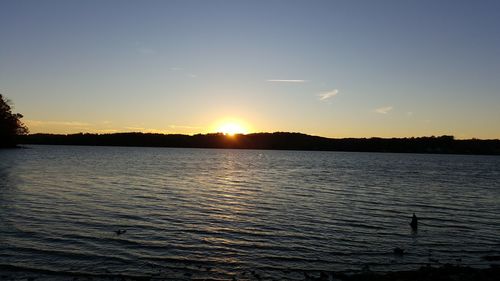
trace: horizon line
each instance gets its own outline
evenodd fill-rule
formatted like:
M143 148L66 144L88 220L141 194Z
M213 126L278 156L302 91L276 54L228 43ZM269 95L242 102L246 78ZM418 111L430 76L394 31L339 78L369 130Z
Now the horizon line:
M139 134L164 135L162 136L175 135L190 136L190 137L198 135L216 135L220 134L228 137L241 136L253 135L260 134L274 134L278 133L291 134L299 134L313 137L317 137L329 139L400 139L429 138L450 137L454 140L496 140L500 141L500 138L486 138L484 139L475 137L469 138L458 138L453 135L446 134L438 135L429 135L411 136L397 137L393 136L389 137L375 136L353 137L329 137L299 132L282 131L266 132L238 133L234 134L230 134L222 132L194 133L195 134L172 133L151 132L131 131L125 131L121 132L88 132L66 133L30 133L25 135L50 135L67 136L84 134L95 135L107 135L130 134Z

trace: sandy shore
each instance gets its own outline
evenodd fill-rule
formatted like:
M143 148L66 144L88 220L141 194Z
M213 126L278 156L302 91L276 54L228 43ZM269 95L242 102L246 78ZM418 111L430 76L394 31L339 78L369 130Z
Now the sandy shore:
M424 266L418 269L409 271L387 272L373 272L368 270L362 273L320 272L304 272L302 280L307 281L332 281L336 280L341 281L359 281L363 280L384 281L394 280L403 281L464 281L468 280L491 281L495 281L500 280L500 267L496 266L482 269L463 266L447 265L439 267ZM185 278L173 278L166 276L129 276L109 274L103 275L95 274L87 274L72 272L57 272L41 270L29 270L11 266L0 266L0 280L50 281L60 281L64 280L77 281L132 281L177 280L217 280L215 279L201 279L194 276L185 276ZM235 277L227 280L282 280L278 277L263 277L256 273L252 273L242 278Z

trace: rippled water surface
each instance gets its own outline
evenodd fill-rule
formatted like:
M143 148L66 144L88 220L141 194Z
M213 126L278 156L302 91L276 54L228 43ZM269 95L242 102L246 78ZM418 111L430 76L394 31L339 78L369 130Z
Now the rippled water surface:
M61 271L147 275L162 273L173 277L227 278L234 275L242 277L251 269L264 276L277 276L281 278L300 279L300 270L357 270L367 265L376 270L393 270L413 268L428 263L459 263L477 266L488 266L481 256L500 254L500 157L487 156L432 155L286 151L57 146L31 146L24 149L0 150L0 264ZM413 234L408 224L414 211L420 219L419 232ZM393 254L393 247L405 248L407 254L399 257ZM114 230L127 229L126 234L116 235Z

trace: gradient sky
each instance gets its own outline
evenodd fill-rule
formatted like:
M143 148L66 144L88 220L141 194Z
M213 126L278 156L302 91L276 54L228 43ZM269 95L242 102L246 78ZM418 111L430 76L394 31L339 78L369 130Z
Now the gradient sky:
M227 119L241 122L252 132L292 131L331 137L394 137L452 134L459 138L500 138L500 1L415 0L367 1L139 1L72 1L12 1L0 0L0 92L14 102L16 112L22 113L31 132L61 133L135 131L190 134L212 132Z

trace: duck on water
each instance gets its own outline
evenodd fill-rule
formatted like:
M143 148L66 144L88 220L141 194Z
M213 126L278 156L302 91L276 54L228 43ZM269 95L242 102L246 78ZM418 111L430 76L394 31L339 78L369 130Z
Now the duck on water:
M118 230L113 231L116 233L117 237L118 236L122 234L126 233L127 230L124 230L120 229Z

